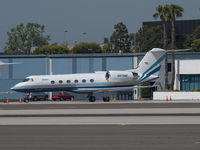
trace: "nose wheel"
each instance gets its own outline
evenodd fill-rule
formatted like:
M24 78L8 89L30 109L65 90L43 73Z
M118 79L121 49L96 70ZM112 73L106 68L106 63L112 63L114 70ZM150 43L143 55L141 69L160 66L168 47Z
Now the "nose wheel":
M90 96L89 98L89 102L95 102L96 98L95 96Z

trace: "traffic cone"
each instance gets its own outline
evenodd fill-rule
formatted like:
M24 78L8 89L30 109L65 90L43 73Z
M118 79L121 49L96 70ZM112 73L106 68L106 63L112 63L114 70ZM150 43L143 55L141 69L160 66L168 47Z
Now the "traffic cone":
M22 101L20 97L19 102L20 104Z
M170 97L170 101L172 101L171 95Z
M166 98L166 101L168 101L168 95Z

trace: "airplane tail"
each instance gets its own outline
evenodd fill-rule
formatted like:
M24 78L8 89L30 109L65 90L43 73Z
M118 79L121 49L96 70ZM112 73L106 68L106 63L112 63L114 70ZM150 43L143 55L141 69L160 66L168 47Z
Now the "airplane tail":
M146 81L149 80L147 81L158 79L159 73L161 69L161 66L163 62L166 52L166 50L158 48L153 48L152 50L148 51L144 57L139 64L137 69L136 70L139 75L140 73L140 76L138 80L142 81Z

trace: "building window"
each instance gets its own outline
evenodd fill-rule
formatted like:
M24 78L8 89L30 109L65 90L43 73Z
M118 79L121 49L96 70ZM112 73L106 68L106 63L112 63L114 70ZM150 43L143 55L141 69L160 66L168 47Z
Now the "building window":
M90 82L94 82L94 79L90 79Z
M62 84L64 82L61 80L59 80L59 83Z
M197 90L200 89L200 74L195 74L191 75L181 74L180 77L180 90L185 91Z
M85 83L86 81L87 80L83 79L82 82Z
M167 71L170 72L172 71L171 66L172 68L172 64L170 63L168 63L167 66Z
M55 81L51 81L51 84L55 84Z
M67 80L67 83L71 83L71 81L69 80Z
M75 83L78 83L78 80L74 80Z

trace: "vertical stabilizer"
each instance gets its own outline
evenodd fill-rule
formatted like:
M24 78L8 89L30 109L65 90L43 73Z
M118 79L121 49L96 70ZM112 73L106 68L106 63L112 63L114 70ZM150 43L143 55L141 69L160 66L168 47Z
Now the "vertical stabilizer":
M166 51L164 49L156 48L151 49L153 50L148 51L144 57L139 64L139 67L138 65L137 71L140 75L140 76L139 80L143 81L151 78L151 80L153 75L155 78L158 77L159 72L161 69L161 65L164 59Z

